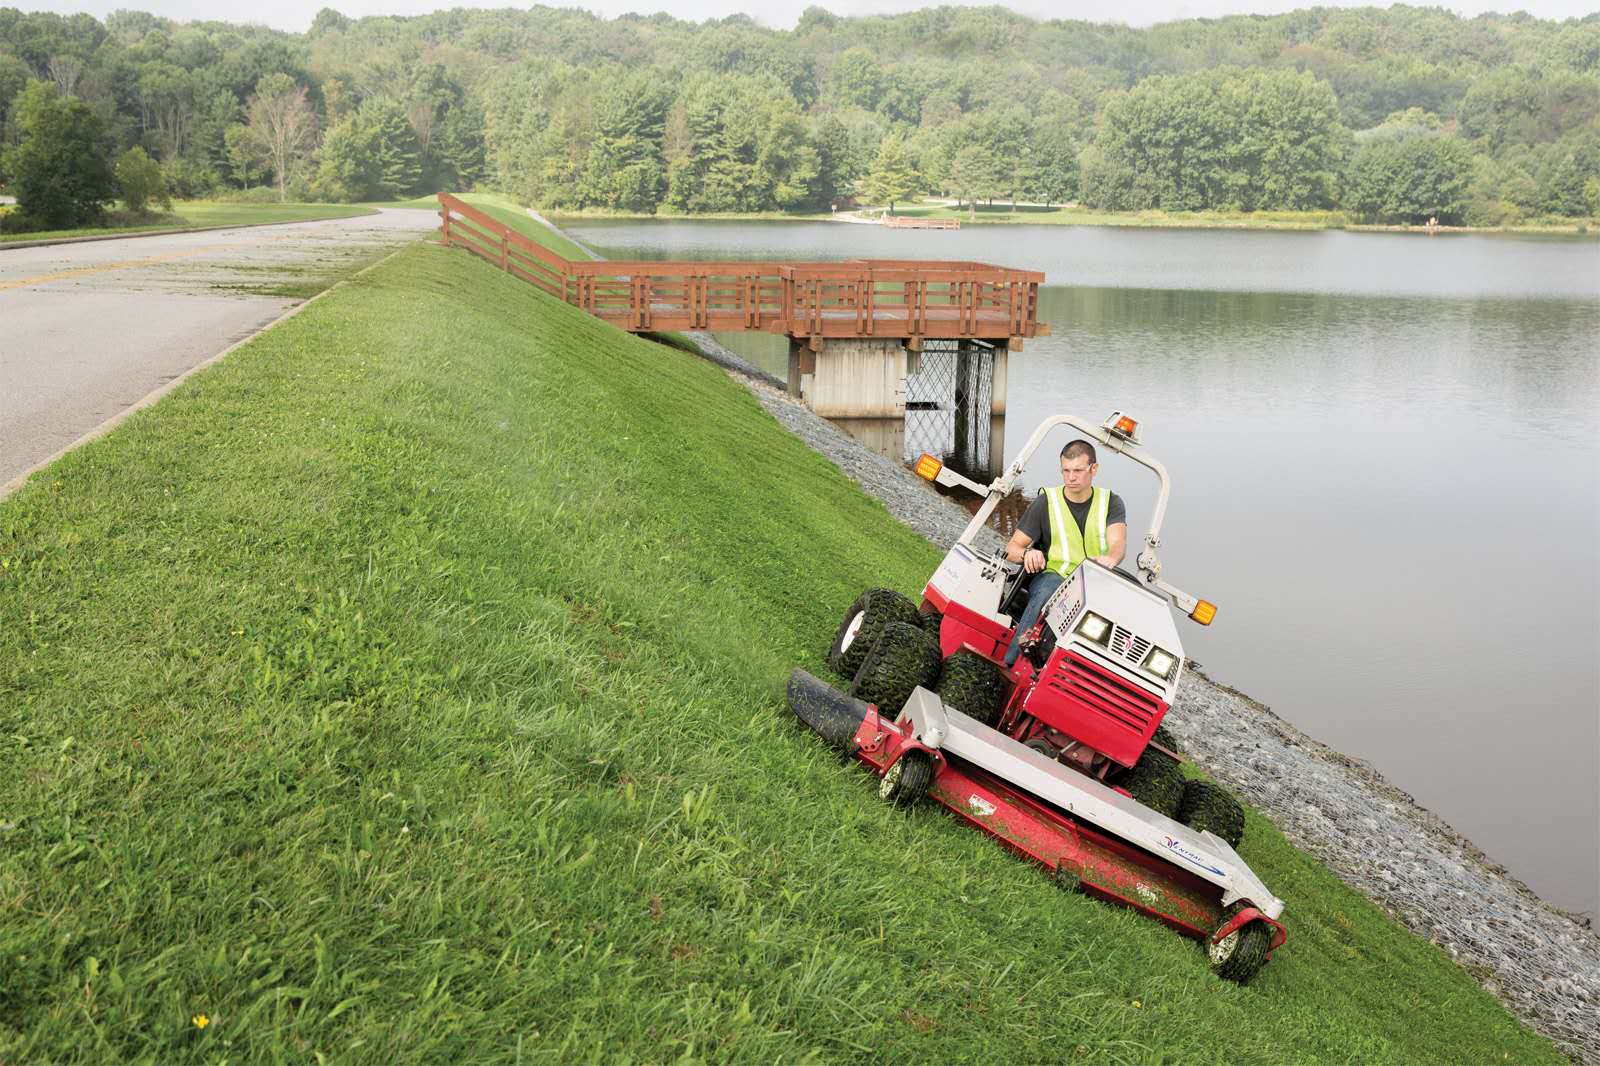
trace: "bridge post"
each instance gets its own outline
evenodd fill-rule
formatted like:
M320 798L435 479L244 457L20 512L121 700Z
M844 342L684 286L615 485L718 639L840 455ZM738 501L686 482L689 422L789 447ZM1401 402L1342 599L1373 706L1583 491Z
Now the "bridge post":
M789 337L788 371L787 376L787 394L796 400L803 399L805 389L805 378L816 373L816 354L806 340Z

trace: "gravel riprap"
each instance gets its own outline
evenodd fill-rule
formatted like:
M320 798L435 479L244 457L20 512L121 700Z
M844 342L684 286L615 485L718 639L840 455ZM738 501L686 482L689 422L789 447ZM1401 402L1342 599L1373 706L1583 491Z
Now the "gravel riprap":
M1261 704L1190 669L1183 678L1176 702L1165 721L1192 759L1268 817L1295 843L1410 929L1437 944L1522 1019L1588 1066L1600 1066L1600 936L1570 915L1546 903L1467 840L1367 765L1309 738ZM941 548L952 544L970 520L967 512L898 464L875 453L773 386L769 375L740 374L741 380L778 422L830 460L900 520ZM986 529L983 547L998 547L1000 538Z
M1186 672L1165 724L1181 741L1188 756L1272 820L1287 837L1414 932L1439 945L1510 1010L1586 1066L1600 1066L1600 938L1592 924L1548 904L1444 822L1365 764L1309 738L1262 704L1191 669ZM703 333L688 334L706 356L743 382L774 418L883 503L892 515L942 549L956 541L971 516L900 465L877 454L788 396L784 382L744 361ZM977 545L982 551L1000 546L1000 536L984 529Z

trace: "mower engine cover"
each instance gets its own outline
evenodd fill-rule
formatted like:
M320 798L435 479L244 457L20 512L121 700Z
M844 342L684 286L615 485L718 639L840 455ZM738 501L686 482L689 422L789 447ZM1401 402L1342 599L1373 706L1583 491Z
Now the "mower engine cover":
M1055 637L1054 647L1024 701L1024 710L1042 723L1081 742L1127 768L1135 765L1174 699L1182 668L1183 652L1167 601L1124 576L1093 563L1084 563L1047 603L1043 618Z
M1182 671L1183 649L1167 598L1141 586L1135 578L1090 562L1080 565L1048 602L1042 615L1055 634L1058 649L1069 645L1092 661L1128 679L1170 705L1175 696Z

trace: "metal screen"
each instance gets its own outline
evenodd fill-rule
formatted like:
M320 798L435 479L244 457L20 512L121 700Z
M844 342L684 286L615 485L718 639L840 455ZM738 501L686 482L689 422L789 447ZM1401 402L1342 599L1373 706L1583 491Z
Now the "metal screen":
M990 450L991 428L991 398L994 370L994 349L979 341L924 339L922 353L912 353L906 380L905 459L908 463L924 452L938 456L956 471L985 480L992 476Z

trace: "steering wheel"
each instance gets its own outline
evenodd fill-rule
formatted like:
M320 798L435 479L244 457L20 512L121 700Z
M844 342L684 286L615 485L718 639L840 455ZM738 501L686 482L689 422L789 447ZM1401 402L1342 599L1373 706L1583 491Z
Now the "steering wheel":
M1012 600L1016 597L1031 575L1027 574L1023 563L1011 561L1005 557L1003 549L997 554L996 563L1005 573L998 609L1000 613L1015 616L1018 612L1011 609Z

